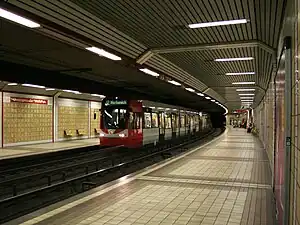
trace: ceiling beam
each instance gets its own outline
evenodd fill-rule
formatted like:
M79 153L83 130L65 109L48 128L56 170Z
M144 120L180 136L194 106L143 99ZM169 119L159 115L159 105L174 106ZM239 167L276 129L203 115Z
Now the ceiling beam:
M142 53L136 60L137 64L143 64L148 60L154 55L157 54L172 53L177 52L198 51L208 50L225 49L241 48L250 47L258 47L274 55L277 52L273 48L263 42L256 40L251 40L249 41L245 41L225 42L221 42L204 44L184 45L161 47L160 47L149 49Z
M152 57L155 53L152 52L151 49L149 49L147 50L137 57L136 62L136 63L141 64L145 63L146 61Z
M176 46L164 47L156 48L152 48L151 51L155 53L168 53L176 52L197 51L205 50L226 49L238 48L253 47L259 47L272 54L275 53L275 49L260 41L254 40L250 40L252 41L244 41L226 42L222 42L203 44L186 45Z

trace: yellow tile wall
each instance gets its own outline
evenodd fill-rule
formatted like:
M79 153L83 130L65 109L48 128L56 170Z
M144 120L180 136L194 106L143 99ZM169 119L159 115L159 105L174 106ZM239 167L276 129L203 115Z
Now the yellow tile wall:
M11 102L6 102L8 103L3 103L4 115L4 140L4 144L23 142L39 141L44 140L52 140L52 106L39 104L31 104Z
M58 109L58 133L59 131L58 137L60 138L64 138L64 130L69 130L73 137L76 137L76 129L80 130L84 133L84 137L88 135L88 108L84 107L79 107L63 106L59 106Z
M101 113L100 113L99 109L91 108L90 115L90 132L91 136L94 136L95 134L95 129L94 131L95 127L99 133L100 125L100 117ZM96 119L94 119L94 112L96 115Z

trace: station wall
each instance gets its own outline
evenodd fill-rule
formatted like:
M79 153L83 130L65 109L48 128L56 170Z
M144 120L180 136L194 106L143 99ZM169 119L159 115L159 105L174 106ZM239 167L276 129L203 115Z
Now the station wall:
M90 138L97 137L100 127L100 116L101 102L53 97L37 95L3 92L0 92L1 107L0 108L1 119L0 130L0 139L1 147L2 147L51 142L73 139Z
M87 101L60 98L57 102L58 102L58 136L59 140L65 139L66 135L65 134L69 135L72 139L77 137L79 132L83 137L85 137L89 136L89 102Z
M300 67L300 0L289 1L286 8L285 19L283 22L279 43L277 55L280 56L281 51L283 44L283 39L289 35L292 39L292 88L291 92L292 100L292 113L291 117L292 121L291 148L291 165L288 177L285 177L282 173L280 177L277 171L285 171L286 164L284 158L286 151L285 147L283 147L283 153L281 156L280 154L278 145L284 146L285 140L282 141L280 138L285 131L284 126L284 118L286 117L283 105L278 102L276 107L276 102L284 90L275 90L274 79L277 75L274 73L265 96L261 103L254 111L254 123L259 132L259 136L263 143L269 158L272 170L274 191L277 207L277 215L279 220L279 224L283 224L283 212L287 211L284 207L283 201L284 195L278 195L278 193L284 193L289 189L290 193L289 204L289 220L288 224L300 225L300 91L299 75ZM285 187L284 179L288 179L290 184L289 187ZM280 68L279 60L278 56L277 66Z
M90 102L90 132L91 136L97 136L99 134L100 126L100 118L101 114L100 110L101 108L101 103L99 102Z
M52 98L50 97L30 95L24 95L13 93L3 93L3 145L6 146L11 145L14 143L18 143L23 144L27 142L35 143L48 141L48 142L52 141Z

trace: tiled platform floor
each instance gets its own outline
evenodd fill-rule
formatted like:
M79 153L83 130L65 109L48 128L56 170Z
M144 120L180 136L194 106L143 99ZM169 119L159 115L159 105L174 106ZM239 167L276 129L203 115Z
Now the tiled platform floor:
M272 200L271 177L266 154L257 139L243 129L230 130L216 140L179 157L154 166L131 177L122 178L115 182L104 187L100 187L40 210L11 222L7 224L85 224L98 225L102 224L109 225L117 224L124 225L135 224L172 225L194 224L209 225L256 225L260 224L267 225L274 225L274 209Z
M57 142L53 143L49 143L35 144L19 146L0 148L0 160L3 159L11 158L28 155L45 153L46 152L52 152L65 150L83 147L95 145L99 144L99 138L89 138L91 139L86 139L74 140Z

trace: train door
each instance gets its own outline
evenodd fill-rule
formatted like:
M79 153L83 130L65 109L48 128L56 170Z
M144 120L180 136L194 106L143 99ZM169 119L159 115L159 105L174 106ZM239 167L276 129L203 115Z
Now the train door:
M185 136L186 134L186 130L185 119L185 115L186 114L182 113L180 115L180 136Z
M172 114L171 116L172 124L172 137L173 139L176 138L177 128L177 115L176 114Z
M186 115L186 134L189 135L190 135L190 116L188 115Z
M165 139L165 117L164 112L159 112L158 116L159 118L159 141L164 141Z
M127 145L131 147L141 147L142 145L143 140L142 127L142 113L140 112L131 112L129 113L128 132L128 141Z

